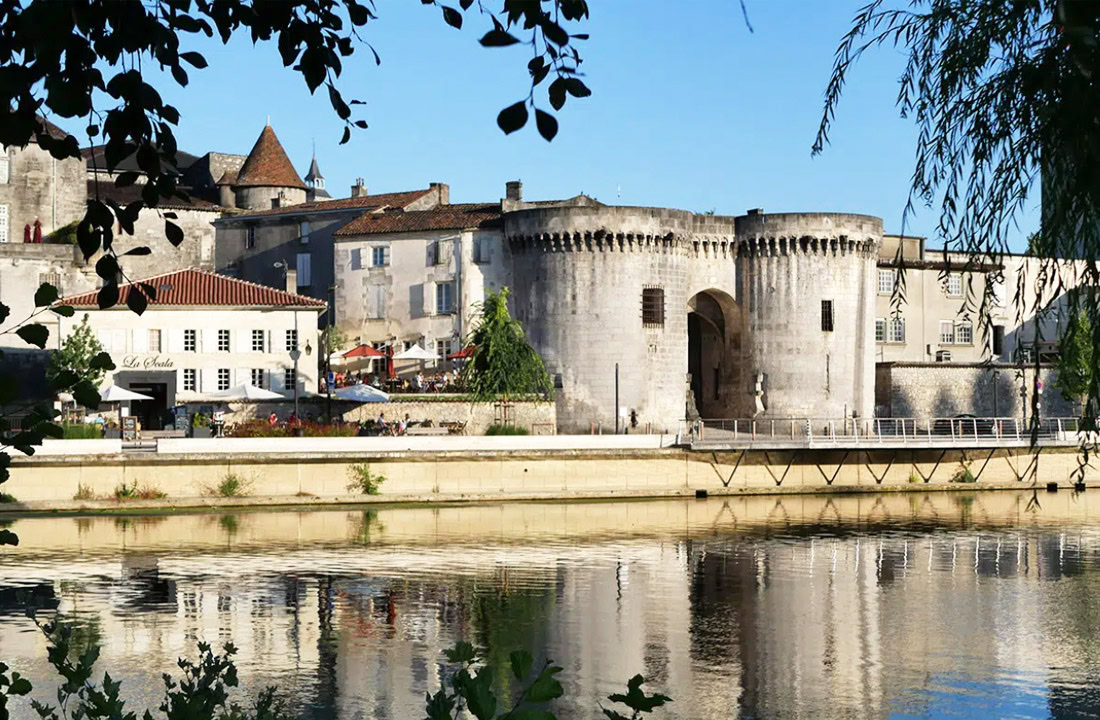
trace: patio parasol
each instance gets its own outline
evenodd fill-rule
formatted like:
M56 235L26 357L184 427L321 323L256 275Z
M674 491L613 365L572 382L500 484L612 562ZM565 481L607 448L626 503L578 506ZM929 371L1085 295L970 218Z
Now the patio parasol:
M283 395L279 393L261 388L256 387L248 383L243 383L226 390L215 393L210 397L225 400L267 400L284 399Z
M447 356L448 361L449 360L469 359L474 354L475 347L471 345Z
M137 400L154 400L151 396L146 395L132 391L112 383L105 391L101 393L101 402L114 403L118 403L119 424L120 434L122 427L122 404Z

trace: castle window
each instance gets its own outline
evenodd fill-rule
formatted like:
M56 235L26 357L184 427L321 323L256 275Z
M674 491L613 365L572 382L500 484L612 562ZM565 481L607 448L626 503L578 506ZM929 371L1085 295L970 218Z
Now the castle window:
M890 295L894 292L896 278L893 270L889 269L878 269L878 295Z
M961 297L963 293L962 277L960 273L952 273L947 276L945 287L947 296L950 297Z
M890 319L889 330L887 340L891 343L905 344L905 336L905 319L902 317L895 317Z
M832 332L834 329L834 319L833 300L821 300L821 329L825 332Z
M644 287L642 291L642 321L644 327L656 328L664 326L665 318L665 312L664 293L663 288L657 287Z

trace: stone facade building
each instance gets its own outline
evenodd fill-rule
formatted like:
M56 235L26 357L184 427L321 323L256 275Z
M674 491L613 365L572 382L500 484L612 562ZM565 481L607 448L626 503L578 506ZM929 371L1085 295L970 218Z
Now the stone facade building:
M22 243L26 232L33 234L36 222L43 237L83 217L86 202L85 165L81 160L72 158L57 160L33 140L24 148L0 148L0 243ZM48 122L44 121L47 132L53 137L64 138L67 133Z
M124 305L131 284L120 287L120 305L107 310L98 310L95 291L64 298L77 312L73 318L59 318L58 340L63 341L80 323L85 314L105 351L111 354L117 369L105 377L104 386L114 383L155 398L133 403L133 413L140 416L145 429L158 429L167 423L166 415L179 404L210 402L214 393L245 383L293 397L295 385L300 395L317 393L318 315L324 311L324 302L195 269L188 269L140 280L157 287L157 297L139 317ZM302 352L296 364L290 353L295 348Z
M365 214L335 232L336 324L361 343L421 344L445 358L469 333L485 291L509 285L513 312L546 364L557 388L558 426L563 431L587 431L594 423L615 424L615 364L619 366L619 414L656 428L673 429L691 405L704 417L871 416L874 404L874 273L883 231L880 219L842 214L765 214L759 210L740 217L709 216L668 209L607 206L585 196L555 202L524 202L519 183L510 183L501 202Z

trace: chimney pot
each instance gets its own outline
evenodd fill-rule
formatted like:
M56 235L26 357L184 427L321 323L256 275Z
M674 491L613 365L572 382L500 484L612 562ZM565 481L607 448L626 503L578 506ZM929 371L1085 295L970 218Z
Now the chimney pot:
M510 201L521 202L522 200L522 181L517 180L515 181L508 181L506 184L506 199Z
M437 202L440 205L449 205L449 185L445 183L433 182L429 184L429 189L435 191Z
M747 215L752 216L758 215L762 215L764 212L763 208L752 208L747 211Z
M351 188L351 198L365 197L369 194L363 178L359 177Z

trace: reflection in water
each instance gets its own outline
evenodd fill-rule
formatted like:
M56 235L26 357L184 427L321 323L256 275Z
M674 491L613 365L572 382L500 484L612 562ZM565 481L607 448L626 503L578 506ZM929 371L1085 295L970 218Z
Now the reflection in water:
M56 683L46 664L43 641L20 610L25 601L74 623L80 645L102 644L101 668L123 679L126 697L151 707L159 699L160 677L199 640L237 644L242 675L252 688L276 683L309 718L414 718L422 716L424 694L437 691L446 670L441 651L461 638L483 645L507 692L509 651L523 646L563 664L567 697L557 708L561 718L600 718L597 702L640 671L652 689L675 697L664 718L1100 717L1100 646L1092 642L1100 597L1100 494L1049 496L1030 509L1031 493L919 494L873 496L799 496L619 503L531 504L164 516L18 519L13 525L23 544L4 552L0 573L0 656L35 681L38 698L49 701ZM25 703L15 717L33 716Z

